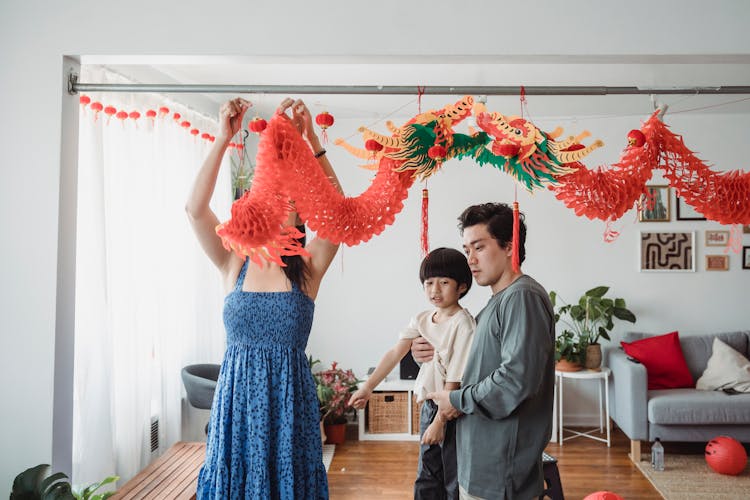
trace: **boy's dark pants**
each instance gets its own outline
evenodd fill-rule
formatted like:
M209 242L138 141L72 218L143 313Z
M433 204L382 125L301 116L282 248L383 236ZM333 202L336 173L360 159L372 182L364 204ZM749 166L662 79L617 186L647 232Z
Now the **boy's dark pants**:
M456 423L453 419L447 423L443 443L439 445L420 445L420 452L417 475L414 487L414 500L459 500L459 493L457 475L456 442ZM431 400L425 400L422 406L420 414L420 437L424 435L425 430L433 421L438 409L436 404Z

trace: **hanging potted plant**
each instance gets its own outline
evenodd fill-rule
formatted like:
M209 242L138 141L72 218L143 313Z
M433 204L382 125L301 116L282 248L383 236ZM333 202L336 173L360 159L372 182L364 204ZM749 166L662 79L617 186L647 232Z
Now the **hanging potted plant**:
M337 362L333 362L330 369L314 372L313 375L316 385L317 394L320 405L321 417L327 444L338 444L344 442L346 418L346 414L353 409L346 405L352 393L356 391L358 385L361 381L356 378L352 370L343 370L339 368ZM309 357L311 367L319 362Z
M635 323L636 317L627 307L624 299L620 298L613 299L604 297L610 288L605 286L599 286L585 292L579 299L577 304L564 303L558 307L556 303L558 298L557 294L553 290L549 293L552 304L555 309L555 322L561 321L567 327L556 341L556 360L565 359L572 361L576 360L585 367L591 369L598 369L601 365L601 347L599 343L600 337L610 341L609 333L614 326L613 318Z

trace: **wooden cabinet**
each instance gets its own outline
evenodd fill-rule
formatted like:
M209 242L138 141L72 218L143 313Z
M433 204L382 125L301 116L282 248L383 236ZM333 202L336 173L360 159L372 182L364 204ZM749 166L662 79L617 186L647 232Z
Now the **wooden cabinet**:
M373 440L405 441L419 441L419 414L413 391L415 381L397 379L390 381L386 380L376 387L368 404L363 410L358 410L358 435L360 441Z

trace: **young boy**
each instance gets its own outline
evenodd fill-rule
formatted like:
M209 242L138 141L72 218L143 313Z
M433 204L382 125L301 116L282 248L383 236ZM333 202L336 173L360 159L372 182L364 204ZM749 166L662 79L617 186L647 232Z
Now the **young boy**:
M428 500L445 498L459 500L457 476L455 437L455 421L446 421L437 415L437 407L433 401L424 399L427 393L437 390L454 390L459 388L475 326L474 318L457 303L470 289L472 282L472 275L465 256L457 250L448 248L438 248L429 253L422 262L420 269L420 279L423 284L427 299L436 308L419 313L401 333L398 343L385 354L372 374L350 398L349 404L358 409L364 408L374 389L399 362L410 349L412 340L421 335L434 347L435 355L432 360L421 365L414 390L418 402L425 400L420 415L420 430L421 442L418 469L414 489L414 498Z

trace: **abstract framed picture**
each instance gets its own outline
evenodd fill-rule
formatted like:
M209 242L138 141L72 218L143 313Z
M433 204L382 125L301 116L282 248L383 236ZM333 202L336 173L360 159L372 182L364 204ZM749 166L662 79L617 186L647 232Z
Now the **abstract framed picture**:
M698 212L690 205L684 202L682 198L678 196L676 199L676 220L684 220L703 221L707 220L703 215Z
M706 271L727 271L729 268L729 255L705 255L705 267Z
M742 268L750 270L750 246L743 246L742 257Z
M646 187L647 194L641 196L640 203L639 221L644 222L666 222L670 221L670 187L666 185L655 185Z
M640 241L640 271L645 272L695 272L695 255L694 251L695 235L694 231L674 232L664 232L642 231Z
M729 243L730 235L730 231L726 230L706 230L705 233L705 246L725 246Z

